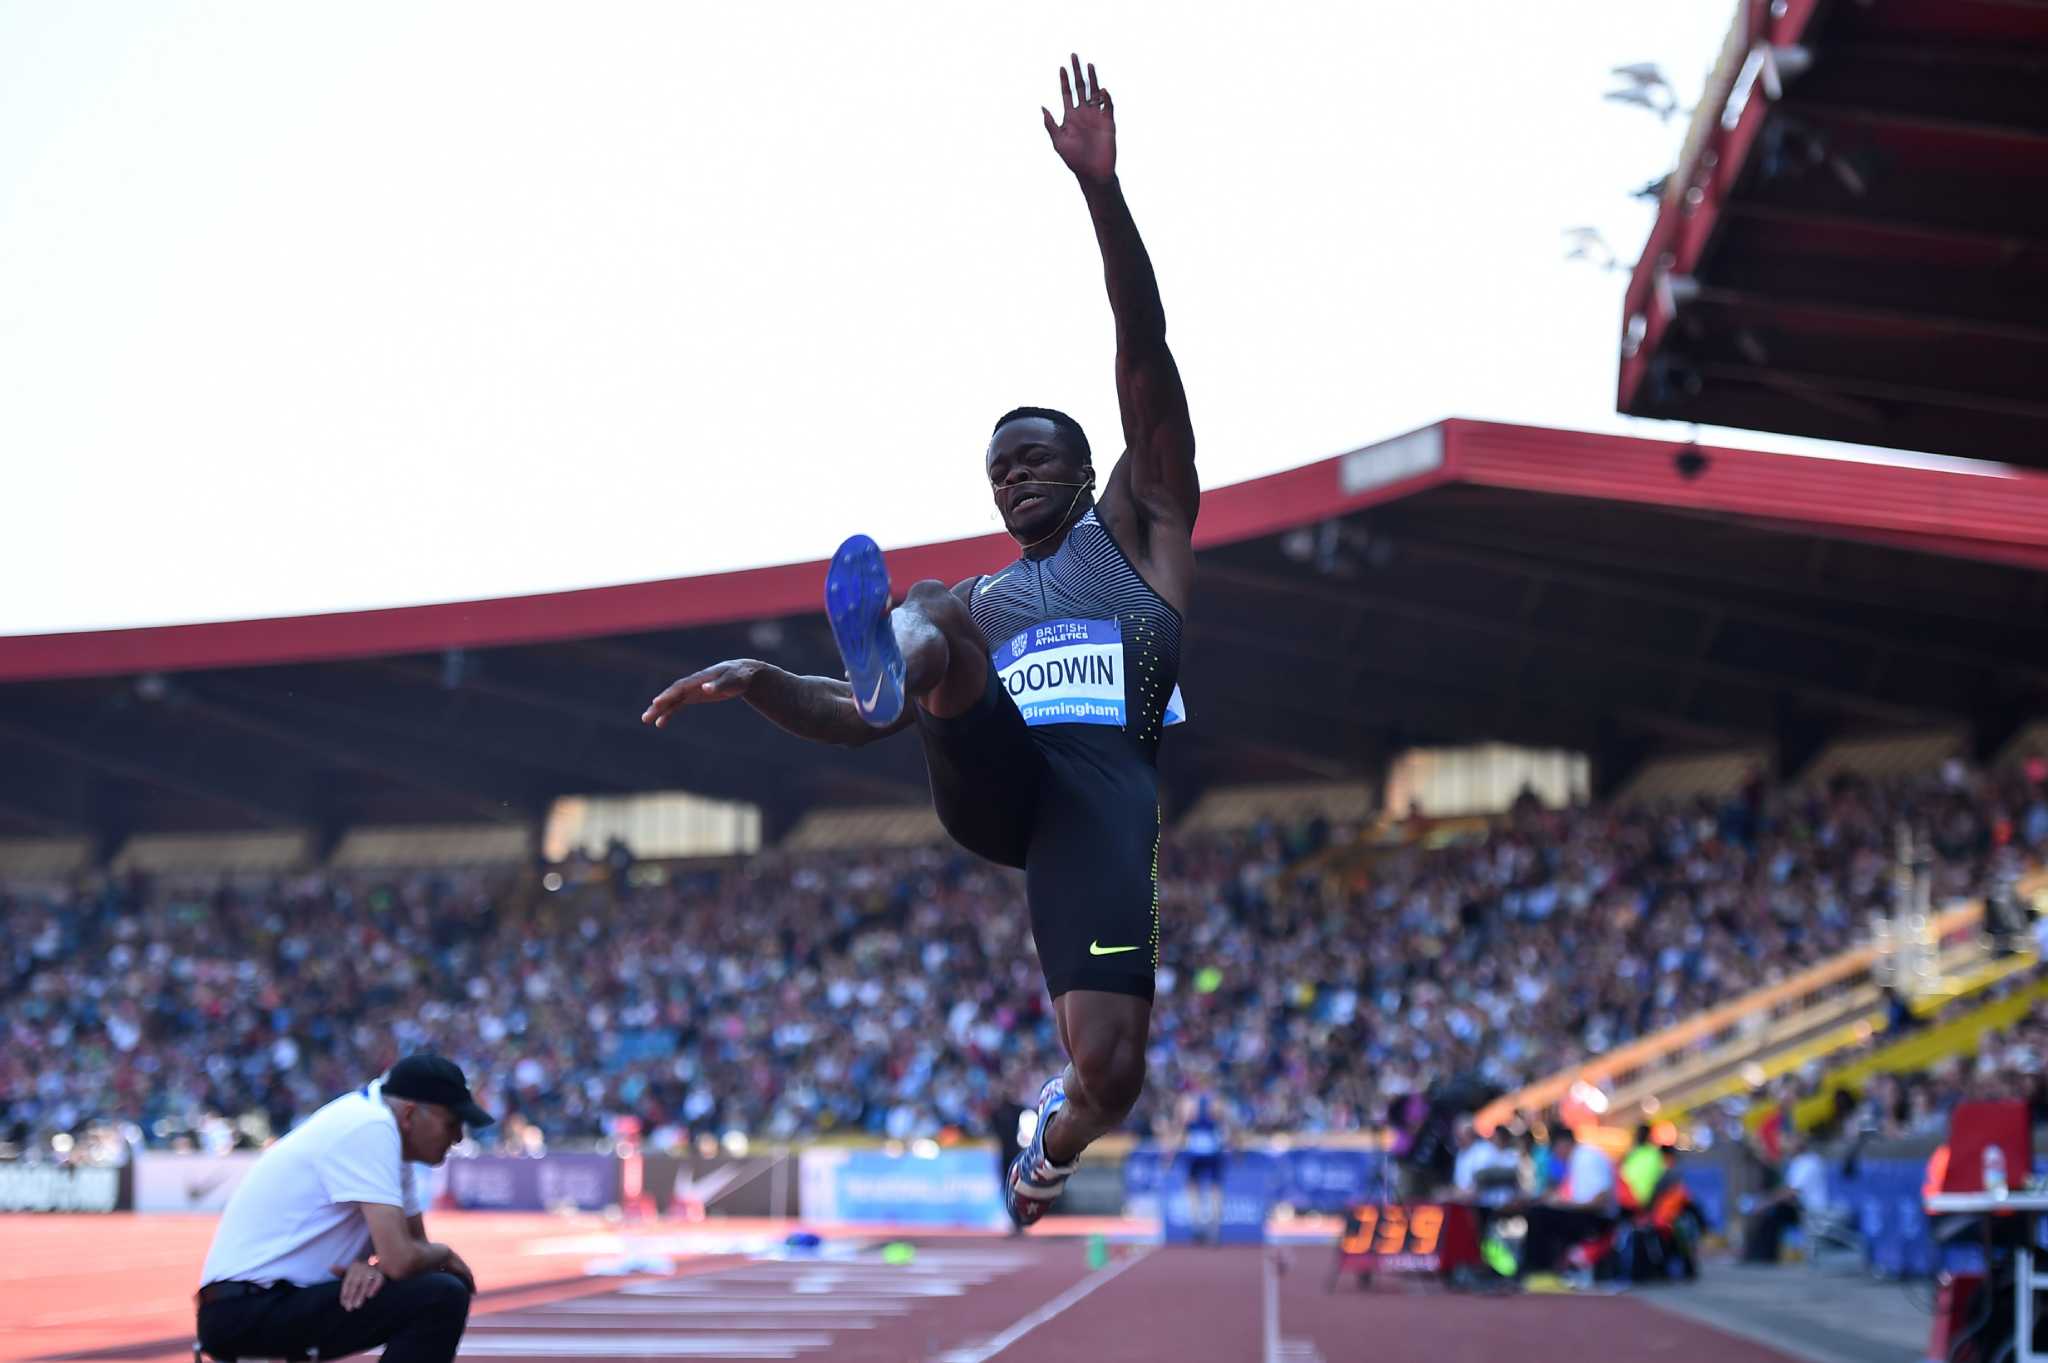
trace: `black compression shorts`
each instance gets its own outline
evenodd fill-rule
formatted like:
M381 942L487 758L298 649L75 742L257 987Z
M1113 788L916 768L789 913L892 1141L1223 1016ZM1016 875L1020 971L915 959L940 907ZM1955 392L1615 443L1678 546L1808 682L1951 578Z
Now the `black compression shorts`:
M1160 822L1156 771L1134 752L1120 729L1091 725L1028 726L992 666L984 694L969 711L943 720L918 709L917 716L936 811L947 832L965 849L995 863L1024 869L1032 930L1052 998L1078 988L1153 998L1159 946L1157 874Z

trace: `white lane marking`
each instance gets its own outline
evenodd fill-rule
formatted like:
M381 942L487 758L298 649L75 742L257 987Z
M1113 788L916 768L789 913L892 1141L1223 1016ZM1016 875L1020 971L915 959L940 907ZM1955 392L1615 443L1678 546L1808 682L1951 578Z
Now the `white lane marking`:
M1150 1256L1157 1247L1147 1247L1134 1256L1090 1276L983 1343L953 1349L940 1356L934 1363L982 1363L998 1354L1039 1326L1053 1319L1107 1283Z
M719 1271L719 1275L811 1272L823 1269L845 1272L868 1272L893 1275L952 1272L975 1268L1010 1272L1035 1262L1032 1258L1012 1253L980 1253L926 1250L910 1263L890 1265L872 1253L860 1256L789 1258L759 1258Z
M957 1296L1038 1261L1015 1251L938 1251L923 1252L913 1265L885 1265L872 1253L850 1258L757 1261L708 1274L627 1283L607 1294L531 1306L474 1321L460 1353L475 1358L642 1359L682 1358L789 1359L813 1349L830 1349L834 1332L867 1331L921 1309L934 1299ZM1084 1295L1083 1291L1041 1310L1045 1320ZM1008 1337L981 1347L994 1351L1025 1332L1014 1325ZM1090 1291L1127 1264L1082 1285Z
M562 1327L569 1328L569 1317L586 1314L623 1314L642 1320L727 1313L751 1309L770 1310L788 1315L841 1315L850 1314L903 1315L922 1299L907 1297L796 1297L784 1294L724 1294L699 1297L671 1297L656 1301L634 1302L628 1309L621 1299L604 1303L614 1310L606 1311L595 1305L570 1307L564 1302ZM584 1328L579 1320L573 1328Z
M662 1324L662 1320L564 1320L559 1316L535 1316L513 1320L499 1316L476 1316L466 1334L517 1334L522 1330L613 1330L648 1330ZM793 1324L783 1312L750 1317L741 1307L722 1314L693 1314L675 1321L677 1330L785 1330ZM808 1314L799 1323L806 1330L870 1330L881 1323L881 1316L816 1316Z
M855 1263L800 1265L777 1263L763 1263L730 1270L716 1275L741 1280L777 1281L829 1276L844 1280L869 1279L898 1281L972 1276L984 1279L1015 1271L1021 1264L967 1264L891 1266Z
M666 1358L671 1357L763 1358L780 1359L794 1358L799 1352L828 1346L833 1341L830 1334L772 1334L675 1336L666 1334L600 1335L577 1333L522 1333L464 1338L456 1357Z
M1326 1363L1313 1340L1300 1337L1290 1339L1281 1337L1277 1265L1275 1251L1268 1249L1263 1258L1263 1312L1264 1316L1263 1363Z
M779 1300L789 1296L813 1296L840 1293L857 1296L912 1298L953 1297L963 1295L968 1288L991 1280L967 1281L956 1279L873 1279L847 1280L799 1277L778 1282L756 1279L697 1279L688 1289L679 1284L661 1294L642 1294L640 1300L675 1301L710 1296L724 1297L747 1296Z

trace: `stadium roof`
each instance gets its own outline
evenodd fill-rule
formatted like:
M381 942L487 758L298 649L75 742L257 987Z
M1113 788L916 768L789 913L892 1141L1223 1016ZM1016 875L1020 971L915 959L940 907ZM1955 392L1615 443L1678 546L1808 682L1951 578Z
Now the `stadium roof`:
M2048 478L1982 476L1453 420L1332 459L1209 493L1199 526L1200 576L1182 680L1193 720L1164 750L1169 797L1184 802L1215 781L1374 776L1406 746L1491 739L1587 750L1606 784L1656 752L1768 746L1791 768L1836 733L1970 722L1987 748L2048 706ZM925 789L916 742L903 738L854 753L806 745L733 706L687 714L659 735L636 721L648 697L677 676L726 656L766 656L797 671L837 671L818 604L822 562L586 591L381 611L0 640L0 835L134 832L538 817L554 796L674 788L760 803L774 827L814 805L918 800ZM993 535L891 552L895 579L960 579L1010 561L1011 542Z
M1618 406L1625 412L2048 467L2048 78L2048 5L2038 0L1891 0L1879 5L1814 0L1745 0L1626 295Z

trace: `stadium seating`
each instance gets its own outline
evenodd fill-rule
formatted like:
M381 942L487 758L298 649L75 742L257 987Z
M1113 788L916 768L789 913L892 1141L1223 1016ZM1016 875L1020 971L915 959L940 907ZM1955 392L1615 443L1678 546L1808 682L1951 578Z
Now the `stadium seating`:
M0 888L0 1135L27 1141L96 1118L134 1122L150 1141L257 1139L415 1047L442 1049L472 1070L509 1140L599 1140L616 1114L639 1116L657 1144L734 1129L768 1140L841 1131L900 1137L980 1129L998 1100L1026 1097L1060 1061L1024 918L1019 878L938 845L771 851L736 863L637 868L589 862L542 891L514 830L452 830L426 837L362 833L327 868L217 884L167 875L81 876L63 887ZM1164 942L1144 1124L1194 1074L1213 1073L1243 1129L1339 1134L1377 1127L1400 1096L1447 1085L1502 1092L1634 1042L1851 949L1888 891L1889 831L1898 818L1944 821L1939 872L1973 886L2018 847L2048 851L2048 794L2022 777L1947 774L1879 785L1846 777L1826 789L1751 790L1731 800L1557 811L1526 807L1443 847L1422 836L1337 869L1310 826L1272 822L1172 836L1161 859ZM403 871L387 865L409 852L456 865Z

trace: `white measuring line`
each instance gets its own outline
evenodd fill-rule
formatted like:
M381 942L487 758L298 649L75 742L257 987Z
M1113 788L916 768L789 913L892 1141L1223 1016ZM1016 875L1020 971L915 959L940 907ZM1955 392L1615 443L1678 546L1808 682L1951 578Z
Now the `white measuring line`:
M1110 1268L1090 1276L981 1344L959 1347L940 1355L933 1363L981 1363L995 1356L1035 1329L1056 1317L1104 1285L1151 1255L1158 1247L1150 1245L1137 1254Z
M581 1333L507 1333L503 1335L466 1336L458 1347L456 1358L553 1357L560 1359L667 1359L676 1358L745 1359L791 1359L802 1353L830 1347L834 1336L824 1333L782 1333L681 1336L668 1333L604 1337Z
M1268 1248L1263 1257L1263 1363L1323 1363L1322 1355L1311 1338L1284 1339L1281 1335L1276 1251Z
M1278 1279L1272 1250L1267 1249L1262 1255L1263 1295L1263 1363L1280 1363L1279 1307L1278 1302Z

